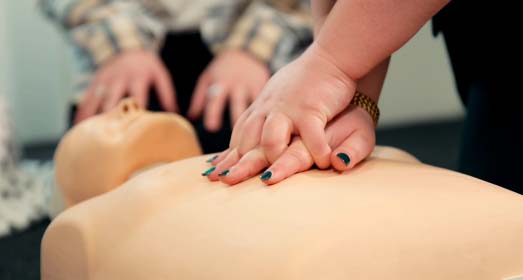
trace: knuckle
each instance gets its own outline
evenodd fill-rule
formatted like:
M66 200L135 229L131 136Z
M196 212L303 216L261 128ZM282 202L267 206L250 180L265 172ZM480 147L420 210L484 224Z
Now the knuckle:
M291 161L295 161L297 165L298 164L300 165L304 164L308 164L311 163L312 159L311 158L306 151L303 151L295 149L289 149L287 153L287 155Z
M268 153L272 153L276 150L282 146L282 144L278 139L272 138L266 138L261 142L262 146Z

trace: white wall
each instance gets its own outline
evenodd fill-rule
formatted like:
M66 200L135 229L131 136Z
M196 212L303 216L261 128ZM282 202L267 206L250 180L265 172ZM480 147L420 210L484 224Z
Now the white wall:
M9 90L9 71L8 73L9 63L10 63L8 53L9 53L7 41L7 33L6 22L7 24L6 15L6 1L0 1L0 95L5 95Z
M442 35L435 38L432 35L430 22L406 45L393 56L380 101L380 106L382 113L380 126L391 126L411 123L452 119L462 117L463 113L463 108L459 100Z
M65 126L66 102L71 90L72 70L69 50L55 26L50 24L36 8L36 0L0 0L0 92L5 92L12 103L14 114L16 134L20 141L26 143L57 139L62 133ZM381 126L392 126L415 122L454 118L461 116L463 112L456 94L444 45L441 37L435 39L430 32L430 25L426 25L411 42L394 55L380 104L382 111Z
M1 25L6 29L4 49L0 49L0 57L7 57L8 64L1 63L6 72L8 89L4 89L11 103L15 126L16 139L24 143L43 141L59 138L65 126L65 101L71 85L70 64L68 60L68 52L62 39L55 30L44 18L36 6L36 1L30 0L4 1L0 0L1 17L6 23Z

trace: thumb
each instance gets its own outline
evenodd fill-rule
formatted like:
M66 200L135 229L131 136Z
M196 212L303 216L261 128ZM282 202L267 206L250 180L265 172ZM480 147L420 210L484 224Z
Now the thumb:
M331 149L328 144L326 135L325 130L325 125L320 119L312 117L304 118L300 123L296 124L303 142L309 151L313 158L315 163L320 169L324 169L330 166L329 154L331 153Z
M374 148L375 144L375 135L374 130L357 129L344 140L339 146L335 148L331 154L330 159L334 169L341 171L349 170L355 166L370 155Z

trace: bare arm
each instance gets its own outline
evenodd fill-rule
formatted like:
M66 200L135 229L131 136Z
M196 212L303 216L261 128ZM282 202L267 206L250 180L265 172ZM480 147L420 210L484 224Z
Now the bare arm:
M322 26L337 0L312 0L311 3L312 14L314 25L314 36L317 37Z
M404 44L436 13L450 1L448 0L344 0L337 1L325 21L317 37L313 47L319 53L329 59L351 78L357 80L365 75L379 63L389 56Z
M390 57L387 57L375 67L359 81L357 89L358 91L363 93L368 96L373 100L377 102L381 93L381 90L385 80L388 67L390 61ZM313 0L311 4L312 6L312 12L314 23L314 33L316 37L322 28L324 23L335 4L337 0Z

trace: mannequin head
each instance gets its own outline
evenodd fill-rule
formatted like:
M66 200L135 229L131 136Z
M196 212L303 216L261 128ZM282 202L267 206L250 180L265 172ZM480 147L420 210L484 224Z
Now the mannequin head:
M130 99L125 99L111 112L93 117L73 127L63 138L58 147L55 155L56 173L56 180L62 194L67 207L89 198L108 191L122 184L136 171L152 165L173 161L202 154L196 135L190 124L180 116L166 113L154 113L148 112L139 107L137 103Z

